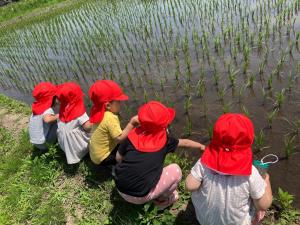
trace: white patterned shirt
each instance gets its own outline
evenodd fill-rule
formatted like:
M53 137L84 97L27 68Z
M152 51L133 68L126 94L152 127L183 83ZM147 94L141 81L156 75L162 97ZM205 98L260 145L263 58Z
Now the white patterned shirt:
M201 225L251 225L251 220L254 213L254 208L252 199L259 199L264 195L266 186L265 182L254 166L252 166L252 174L249 176L237 176L220 174L208 168L198 160L191 171L192 176L201 183L200 189L192 193L192 201L195 208L197 219Z

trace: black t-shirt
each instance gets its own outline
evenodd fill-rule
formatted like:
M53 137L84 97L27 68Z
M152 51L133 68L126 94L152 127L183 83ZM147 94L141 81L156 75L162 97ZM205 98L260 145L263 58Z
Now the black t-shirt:
M137 197L141 197L146 196L149 192L158 182L160 178L163 168L165 156L170 152L174 152L178 145L179 140L171 137L168 137L166 145L159 151L150 153L137 151L128 138L122 143L118 149L118 152L124 157L122 162L116 165L116 175L115 179L116 185L119 191L125 194Z

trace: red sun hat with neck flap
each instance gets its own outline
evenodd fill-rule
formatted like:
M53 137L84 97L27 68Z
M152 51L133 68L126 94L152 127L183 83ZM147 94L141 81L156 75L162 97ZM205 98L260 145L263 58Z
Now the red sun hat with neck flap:
M161 103L157 101L151 101L139 108L138 113L138 118L140 123L139 127L135 128L128 134L128 138L137 150L143 152L156 152L162 149L165 144L166 144L167 140L167 126L172 122L175 117L175 110L171 108L168 108Z
M105 103L115 100L116 101L121 101L128 100L128 96L124 94L122 90L119 85L115 82L111 80L101 80L97 81L90 87L89 92L89 96L93 103L90 114L90 122L93 123L100 123L102 120L104 116L105 110Z
M213 137L211 143L207 147L204 152L201 158L201 162L209 168L218 172L230 175L237 175L246 176L251 175L252 169L252 151L251 147L254 139L254 128L252 123L250 119L244 115L240 114L227 113L221 116L220 117L215 124L213 132Z
M41 82L34 87L32 94L35 100L33 104L32 105L32 109L33 115L38 115L42 114L45 110L49 109L52 105L53 99L55 96L57 88L56 85L53 84L49 82Z
M64 122L69 122L81 116L86 112L83 98L84 94L78 84L74 82L67 82L60 85L58 85L57 97L60 102L59 119Z

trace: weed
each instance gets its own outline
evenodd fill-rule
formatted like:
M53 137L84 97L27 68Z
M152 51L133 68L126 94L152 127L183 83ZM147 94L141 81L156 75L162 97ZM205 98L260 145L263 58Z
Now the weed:
M287 225L290 224L299 224L300 220L300 214L299 210L295 209L292 205L292 204L294 200L294 196L289 193L288 192L283 190L279 187L278 190L278 197L276 198L276 202L279 204L280 208L280 213L279 224Z

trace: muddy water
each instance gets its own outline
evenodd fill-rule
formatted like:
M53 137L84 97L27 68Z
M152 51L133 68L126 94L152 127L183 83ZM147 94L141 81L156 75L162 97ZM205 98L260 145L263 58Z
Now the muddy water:
M86 94L91 83L98 79L113 79L122 85L125 92L130 96L130 100L124 106L121 115L124 123L137 112L138 106L144 103L146 90L148 100L155 99L175 108L177 115L172 125L172 133L178 137L184 136L187 117L184 107L188 94L191 98L191 108L188 113L192 124L191 139L198 140L207 144L209 140L208 130L224 111L241 112L246 107L255 126L256 135L262 129L267 137L264 146L271 146L261 152L255 153L255 158L260 158L269 153L277 154L282 160L270 168L271 179L274 192L281 187L296 196L295 205L300 208L299 134L296 138L296 151L289 159L285 159L283 137L290 132L292 127L284 119L295 120L300 118L300 85L296 75L300 75L297 66L300 56L296 46L296 34L300 29L300 18L297 13L289 19L296 19L289 38L286 33L287 24L283 24L281 28L274 28L278 14L275 6L278 1L270 1L272 6L266 8L267 15L262 15L258 7L263 2L252 0L228 1L223 5L217 5L224 1L145 1L141 3L135 0L109 4L104 1L90 1L78 8L44 21L30 24L26 27L0 33L0 92L28 103L32 102L31 91L35 83L46 80L56 83L72 80L79 82ZM242 47L237 47L237 56L236 63L230 52L236 44L236 33L241 33L241 41L249 46L249 71L255 75L253 88L244 88L248 77L242 73L243 57ZM285 100L273 123L272 129L268 129L267 114L273 110L276 93L289 86L288 75L290 71L295 79L291 91L286 92ZM262 42L262 48L257 45L260 24L259 20L265 18L270 19L270 37ZM283 67L279 76L273 76L272 90L267 89L268 79L283 52L287 52ZM200 39L205 32L208 36L208 59L200 40L196 45L193 36L195 31ZM203 98L197 97L197 84L201 76L203 68L206 89ZM238 70L235 87L231 87L228 75L228 61L233 71ZM221 35L221 49L225 53L217 54L214 49L214 38ZM259 76L259 68L267 48L269 52L264 72ZM185 150L194 163L200 156L199 151ZM246 32L242 30L241 18L248 14L249 26ZM232 37L224 41L221 27L223 19L224 29L229 29ZM220 79L218 87L214 84L214 59ZM244 33L254 36L254 43L243 41ZM189 58L192 76L189 81L187 74L187 62ZM225 89L225 94L222 100L218 95L218 89ZM180 73L178 82L174 81L178 65ZM290 44L294 44L291 56L288 49ZM285 9L295 1L286 1ZM188 58L183 50L188 46ZM186 87L190 85L190 91L185 92ZM86 99L87 109L91 103ZM254 11L253 19L250 9ZM215 24L213 30L211 24ZM267 93L265 98L263 92Z

